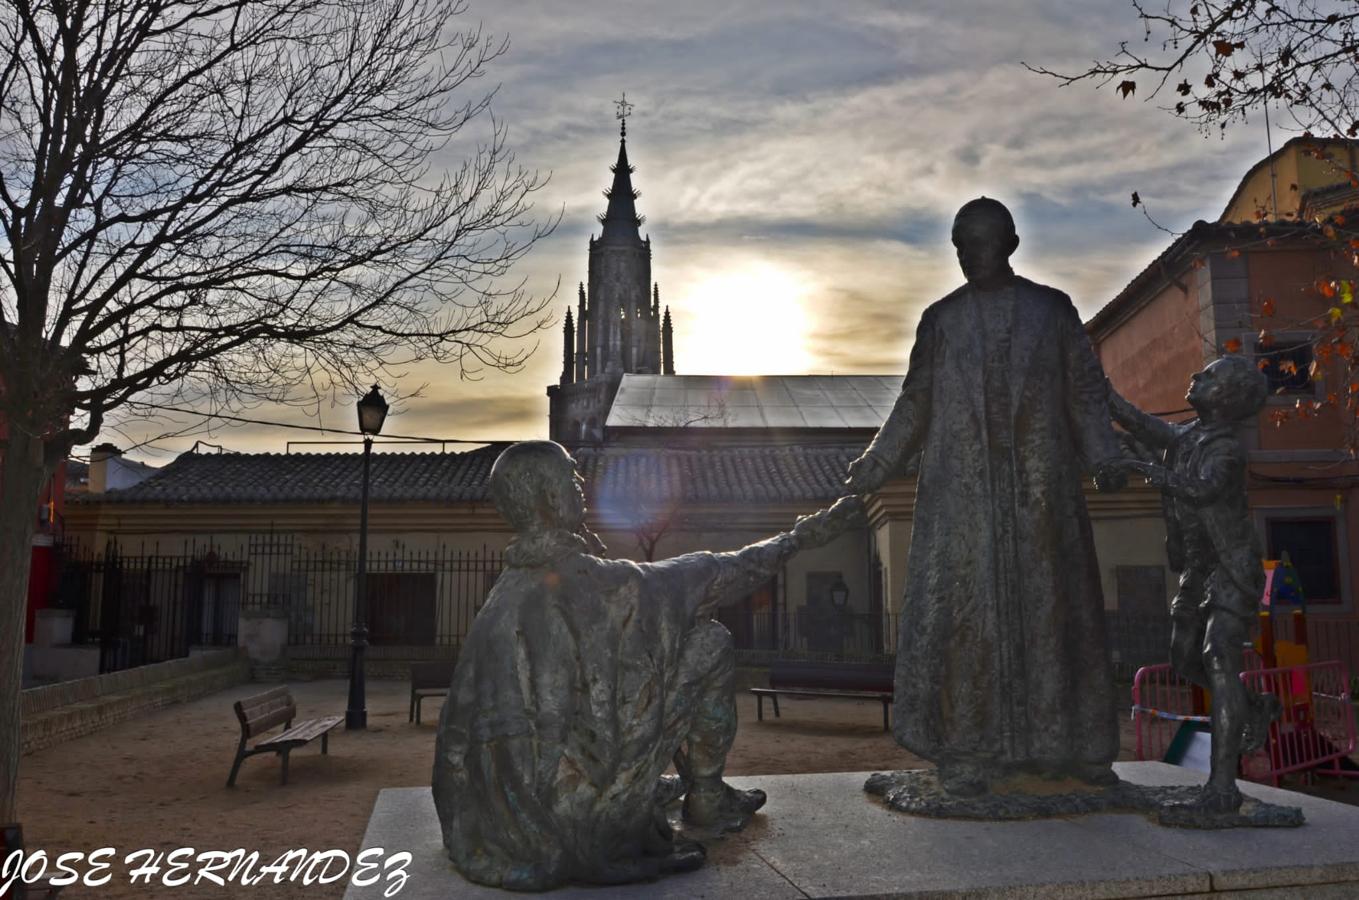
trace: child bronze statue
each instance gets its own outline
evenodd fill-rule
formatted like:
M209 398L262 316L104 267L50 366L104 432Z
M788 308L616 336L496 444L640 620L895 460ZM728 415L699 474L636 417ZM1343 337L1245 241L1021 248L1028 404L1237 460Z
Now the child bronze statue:
M1228 354L1191 376L1186 398L1199 417L1182 423L1169 423L1141 411L1110 388L1111 417L1147 447L1163 452L1163 465L1125 459L1123 466L1144 475L1149 483L1161 489L1166 516L1168 564L1179 576L1178 591L1172 603L1171 662L1177 673L1211 693L1212 769L1207 783L1186 809L1208 815L1233 814L1243 802L1235 783L1240 755L1261 748L1280 709L1277 697L1250 692L1239 679L1244 665L1243 651L1264 585L1261 546L1247 506L1247 453L1238 436L1239 427L1258 413L1267 397L1267 380L1253 362L1245 357Z

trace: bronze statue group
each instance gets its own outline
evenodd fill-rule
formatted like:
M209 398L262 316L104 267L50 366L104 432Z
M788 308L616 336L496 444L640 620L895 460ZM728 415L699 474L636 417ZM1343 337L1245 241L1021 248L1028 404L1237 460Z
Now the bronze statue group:
M734 790L721 777L736 731L733 638L711 618L715 607L744 597L802 549L820 546L863 520L861 498L903 471L917 471L917 493L898 641L894 734L899 744L936 765L929 784L950 811L1004 793L1032 778L1063 782L1074 792L1119 792L1117 702L1106 646L1100 578L1082 484L1092 474L1099 490L1120 490L1133 472L1163 490L1170 562L1181 578L1173 606L1172 660L1182 676L1211 691L1212 769L1207 784L1166 802L1205 825L1230 825L1243 801L1235 782L1238 757L1262 743L1278 706L1241 685L1242 649L1263 583L1260 545L1245 505L1246 456L1236 429L1265 403L1265 378L1249 359L1226 355L1192 376L1187 398L1199 418L1172 425L1134 408L1110 388L1068 296L1014 274L1008 260L1019 244L1012 216L1000 202L982 197L961 207L951 232L966 283L923 312L900 397L872 443L846 474L846 496L787 532L732 553L697 552L653 563L605 559L585 525L585 499L572 458L557 443L531 440L506 449L493 468L489 487L498 510L517 532L506 553L507 565L466 639L439 725L432 787L447 852L470 881L517 890L543 890L569 883L622 883L697 868L704 848L674 831L667 812L678 803L683 823L710 832L740 829L765 801L762 792ZM1164 461L1157 465L1126 457L1114 421ZM915 797L893 805L915 811Z

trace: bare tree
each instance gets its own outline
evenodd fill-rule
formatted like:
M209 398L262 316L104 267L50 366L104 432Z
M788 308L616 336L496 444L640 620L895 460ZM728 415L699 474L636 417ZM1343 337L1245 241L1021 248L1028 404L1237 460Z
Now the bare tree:
M1120 99L1166 100L1165 110L1208 133L1223 132L1257 114L1274 112L1275 122L1304 135L1359 137L1359 2L1355 0L1169 0L1155 9L1133 0L1144 29L1141 43L1120 42L1118 53L1075 73L1026 65L1031 71L1055 78L1064 86L1085 82L1101 87L1113 84ZM1256 210L1257 226L1234 230L1223 249L1230 255L1287 241L1294 245L1311 245L1327 255L1329 272L1316 280L1309 293L1314 309L1302 320L1280 321L1271 298L1262 299L1253 311L1261 348L1267 349L1261 365L1277 365L1282 374L1311 380L1328 368L1339 370L1338 388L1321 400L1298 400L1294 407L1273 407L1269 413L1275 424L1318 416L1326 409L1338 409L1350 457L1359 456L1359 312L1353 299L1359 292L1359 216L1351 207L1305 221L1273 221L1267 209ZM1302 151L1332 168L1336 183L1359 187L1359 172L1322 141L1304 143ZM1272 336L1277 332L1307 332L1312 355L1311 370L1299 373ZM1217 349L1240 353L1242 342L1233 338ZM1142 205L1139 192L1132 193L1132 206Z
M1065 73L1030 65L1030 70L1055 77L1065 84L1088 81L1102 87L1111 83L1123 98L1135 96L1140 86L1146 100L1162 97L1173 81L1174 96L1166 110L1205 129L1223 130L1270 106L1290 117L1299 131L1308 130L1321 134L1359 135L1359 84L1355 64L1359 49L1359 2L1345 0L1167 0L1162 11L1133 0L1144 31L1141 43L1120 42L1118 53L1079 72Z
M430 0L11 0L0 14L0 421L7 427L0 490L0 821L14 819L19 741L19 694L28 557L41 485L72 447L92 441L113 412L135 400L189 397L216 410L257 402L314 403L327 392L353 391L419 358L450 362L466 373L485 367L514 370L528 351L501 345L546 325L545 302L500 282L510 268L556 222L534 223L529 202L545 180L516 166L484 91L461 95L508 46L475 28L458 30L462 4ZM463 160L446 173L435 164L445 155ZM487 123L479 141L465 125Z

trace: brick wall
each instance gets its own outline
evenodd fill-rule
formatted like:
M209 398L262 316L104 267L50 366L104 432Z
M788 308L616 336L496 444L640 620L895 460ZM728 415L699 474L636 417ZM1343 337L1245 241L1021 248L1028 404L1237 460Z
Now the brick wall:
M21 748L26 753L89 734L147 711L201 697L250 680L249 662L234 649L209 652L186 658L26 690L21 693Z

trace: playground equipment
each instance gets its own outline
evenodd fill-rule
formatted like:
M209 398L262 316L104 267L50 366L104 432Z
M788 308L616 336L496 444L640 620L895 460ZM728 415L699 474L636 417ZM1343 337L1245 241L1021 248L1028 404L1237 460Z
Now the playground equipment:
M1308 657L1305 602L1298 577L1286 555L1279 561L1265 561L1266 583L1261 605L1259 639L1245 652L1246 669L1240 677L1250 690L1279 697L1283 716L1271 726L1268 742L1262 750L1242 757L1241 774L1244 778L1277 786L1282 775L1293 773L1320 774L1343 777L1359 777L1359 768L1349 757L1356 749L1355 713L1350 694L1350 672L1340 660L1311 662ZM1138 760L1164 760L1181 753L1195 731L1207 731L1211 699L1207 692L1178 676L1168 663L1140 668L1134 677L1132 714L1135 722L1135 755ZM1276 615L1285 606L1297 606L1291 612L1293 641L1276 640Z
M1282 703L1282 717L1271 726L1268 742L1261 751L1242 757L1241 777L1277 786L1282 775L1298 772L1346 777L1359 777L1359 770L1347 757L1356 750L1356 722L1349 689L1349 672L1343 662L1334 660L1293 666L1269 668L1249 668L1240 676L1250 690L1277 695ZM1175 674L1168 663L1140 668L1133 684L1133 715L1136 727L1135 757L1139 760L1164 760L1181 729L1205 729L1209 721L1198 688ZM1260 662L1254 653L1247 657Z

